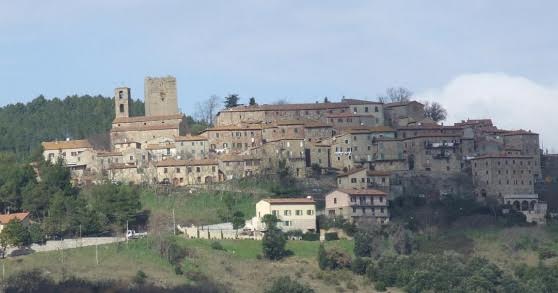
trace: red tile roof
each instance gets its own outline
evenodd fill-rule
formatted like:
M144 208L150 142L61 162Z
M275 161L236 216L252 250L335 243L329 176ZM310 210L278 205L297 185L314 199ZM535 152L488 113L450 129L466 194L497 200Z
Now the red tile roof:
M385 196L388 194L384 192L376 189L338 189L338 191L351 195L355 195L372 196Z
M262 200L265 201L273 205L274 204L315 204L314 200L310 198L268 198Z
M89 142L89 141L85 139L83 140L72 140L60 141L46 142L42 142L42 147L43 145L44 150L50 150L69 149L88 148L92 148L92 146Z
M148 116L126 117L118 117L113 120L113 123L126 123L139 122L154 121L167 120L182 119L183 115L181 114L175 114L173 115L168 115L152 116Z
M22 213L18 213L4 214L0 215L0 224L4 225L8 223L10 221L14 219L19 220L17 221L22 221L28 217L29 217L30 213L28 212L20 212Z

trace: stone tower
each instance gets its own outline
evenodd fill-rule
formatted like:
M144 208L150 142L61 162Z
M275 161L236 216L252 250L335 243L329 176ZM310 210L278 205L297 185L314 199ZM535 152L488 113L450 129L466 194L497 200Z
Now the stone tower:
M131 98L130 93L130 88L124 87L120 87L115 89L115 93L114 100L116 118L125 117L129 117L129 110Z
M144 82L145 98L145 116L157 116L178 114L177 92L176 87L176 78L171 76L165 77L146 77Z

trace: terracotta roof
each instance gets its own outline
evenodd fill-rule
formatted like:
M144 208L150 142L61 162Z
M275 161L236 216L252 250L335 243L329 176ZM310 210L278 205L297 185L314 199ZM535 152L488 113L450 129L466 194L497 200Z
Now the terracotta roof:
M30 214L29 212L20 212L22 213L18 213L4 214L0 215L0 224L4 225L8 223L10 221L14 219L19 220L17 221L22 221L27 218Z
M336 118L353 117L369 117L374 119L377 118L373 115L367 114L356 114L349 112L346 112L342 113L337 113L327 114L326 117L329 118Z
M384 192L376 189L337 189L338 191L352 195L357 195L376 196L384 196L388 194Z
M391 172L389 171L385 171L371 170L367 170L367 175L370 176L390 176L391 174Z
M392 128L387 126L376 126L374 127L355 127L347 129L346 128L346 132L353 134L356 133L363 133L382 132L395 132L395 129Z
M199 136L177 136L175 137L175 141L207 141L208 139L207 137L198 135Z
M489 159L493 158L496 159L507 159L505 158L512 159L533 159L533 156L516 155L498 154L492 154L488 155L484 155L472 158L470 160Z
M530 131L526 131L526 130L521 129L519 130L509 131L504 133L503 136L523 135L537 135L539 134Z
M130 164L118 163L113 163L115 164L110 164L112 165L108 168L111 169L135 169L137 166L136 167L135 163Z
M374 101L355 99L351 99L345 98L341 101L344 102L350 105L354 105L369 104L383 104L383 103L378 101Z
M352 169L347 171L347 172L337 175L337 178L344 177L346 177L362 171L367 170L364 168L354 168Z
M312 103L290 104L268 105L244 106L239 106L227 109L220 112L240 112L263 111L278 111L301 110L323 110L334 109L347 108L349 104L341 102L332 102L330 103Z
M92 148L92 145L88 142L90 141L83 139L85 140L73 140L45 142L42 142L42 147L43 145L44 150L50 150L69 149L88 148Z
M144 125L131 126L121 127L113 127L110 132L117 132L136 131L140 131L161 130L174 129L178 130L180 126L178 125L180 124L167 123L169 124L154 125L150 126Z
M261 199L273 205L274 204L315 204L314 200L310 198L269 198L265 199Z
M158 150L162 149L175 148L175 144L173 143L168 143L163 145L157 144L148 144L146 147L147 150Z
M198 159L196 160L187 160L186 163L187 166L191 166L208 165L218 165L218 161L214 159Z
M422 105L424 105L423 104L416 101L408 101L406 102L397 102L384 104L384 107L387 108L403 106L407 106L408 104L415 103Z
M155 162L155 167L165 167L182 166L186 166L186 160L166 159L168 160L164 160Z
M408 140L426 138L440 137L451 138L461 138L461 135L459 134L420 134L422 135L413 136L405 138L401 138L401 140Z
M219 161L226 162L239 161L243 161L246 159L250 159L243 156L238 155L226 154L225 155L219 156L218 159Z
M403 126L397 127L397 130L433 130L431 129L439 130L443 130L447 129L452 130L461 130L464 128L461 126L447 126L435 124L428 123L426 124L417 125L409 126Z
M286 140L305 140L304 136L301 134L299 137L291 136L284 137L272 139L271 140L267 140L268 143L281 141Z
M326 124L319 122L312 122L304 125L304 128L331 128L334 126L327 124Z
M206 131L235 131L254 130L261 130L263 126L255 124L257 125L229 125L217 126L203 130Z
M97 155L97 157L101 157L116 156L122 156L122 152L98 152Z
M118 117L113 120L113 123L126 123L139 122L154 121L165 120L182 119L183 115L181 114L175 114L173 115L168 115L152 116L148 116L126 117Z
M275 122L275 125L285 126L290 125L303 125L309 121L306 120L279 120Z

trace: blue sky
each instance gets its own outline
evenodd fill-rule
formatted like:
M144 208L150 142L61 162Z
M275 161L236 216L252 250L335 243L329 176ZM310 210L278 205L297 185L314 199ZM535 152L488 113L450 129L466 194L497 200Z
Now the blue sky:
M404 86L415 91L418 100L438 100L446 106L451 114L448 122L469 118L483 118L490 114L501 127L531 129L541 133L545 142L558 147L558 137L551 126L558 124L550 109L558 107L558 1L243 1L122 0L72 1L68 0L36 1L0 1L0 105L28 101L40 94L50 98L76 94L96 94L111 95L114 87L125 85L131 87L134 98L143 98L143 76L173 75L177 77L180 106L185 113L194 113L196 103L214 94L221 96L237 92L245 103L252 95L261 103L270 103L282 99L292 102L323 100L324 95L336 100L342 96L372 99L389 86Z

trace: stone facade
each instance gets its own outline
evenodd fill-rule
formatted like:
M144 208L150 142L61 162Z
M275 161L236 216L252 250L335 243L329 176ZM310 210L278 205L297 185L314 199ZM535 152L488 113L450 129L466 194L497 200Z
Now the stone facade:
M180 136L175 138L175 148L179 157L187 159L191 158L198 159L207 158L209 154L209 145L207 137L203 136Z
M171 76L165 77L146 77L144 82L145 116L166 116L179 114L176 84L176 78Z
M531 156L492 155L477 157L471 160L471 165L473 180L476 192L479 197L492 197L501 199L503 195L518 194L534 194L535 171L537 167L536 162Z

